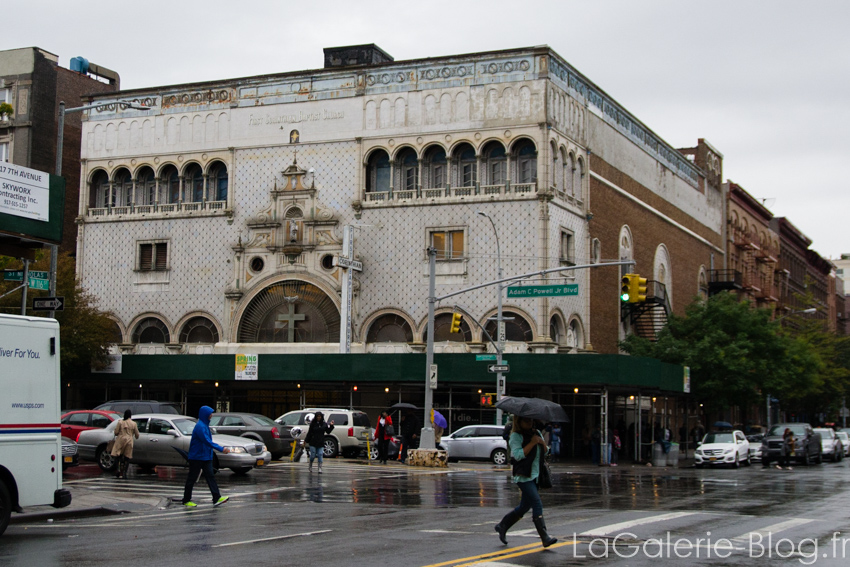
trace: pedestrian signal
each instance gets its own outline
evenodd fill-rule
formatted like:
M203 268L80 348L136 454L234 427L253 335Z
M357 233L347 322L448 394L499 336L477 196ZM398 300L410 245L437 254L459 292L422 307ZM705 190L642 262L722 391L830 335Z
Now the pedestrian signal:
M480 405L484 407L492 407L494 402L495 394L482 394L480 397Z
M450 328L450 333L454 334L455 333L459 333L461 329L462 314L458 313L452 313L452 320Z

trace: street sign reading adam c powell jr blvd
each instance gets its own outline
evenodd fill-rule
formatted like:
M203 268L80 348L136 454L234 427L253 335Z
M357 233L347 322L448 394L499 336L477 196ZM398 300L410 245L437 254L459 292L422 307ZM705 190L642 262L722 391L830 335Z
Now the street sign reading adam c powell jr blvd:
M507 298L537 297L552 296L578 296L578 284L563 284L561 285L518 286L507 287Z

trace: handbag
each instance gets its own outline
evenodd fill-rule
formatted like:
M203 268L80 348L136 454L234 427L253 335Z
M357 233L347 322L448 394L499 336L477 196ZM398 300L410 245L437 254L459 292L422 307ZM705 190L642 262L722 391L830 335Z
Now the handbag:
M544 459L543 455L541 455L539 465L539 470L537 480L538 488L543 489L549 489L553 486L552 482L551 473L548 463Z
M391 437L395 435L395 433L394 428L392 424L387 424L384 429L385 436L386 435L387 435Z

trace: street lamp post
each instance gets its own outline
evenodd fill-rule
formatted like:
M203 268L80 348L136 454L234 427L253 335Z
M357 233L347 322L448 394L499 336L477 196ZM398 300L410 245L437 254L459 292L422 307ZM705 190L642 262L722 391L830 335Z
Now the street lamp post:
M64 123L65 115L69 113L78 112L106 106L114 104L127 108L131 108L141 110L148 110L153 108L136 102L128 101L115 100L113 101L105 101L72 108L66 110L64 101L59 102L56 155L55 176L62 176L62 161L64 130ZM58 245L50 244L51 256L49 283L49 295L54 298L56 294L56 273L58 258ZM51 309L48 316L53 319L55 312Z
M502 358L505 342L505 333L502 306L502 297L503 283L496 284L497 297L497 365L501 366L503 362ZM497 280L503 280L503 274L501 264L500 244L495 223L492 217L479 209L476 214L487 218L490 222L493 228L496 241L497 255ZM497 372L497 401L501 400L505 392L505 381L502 372ZM496 408L496 425L502 425L502 409Z

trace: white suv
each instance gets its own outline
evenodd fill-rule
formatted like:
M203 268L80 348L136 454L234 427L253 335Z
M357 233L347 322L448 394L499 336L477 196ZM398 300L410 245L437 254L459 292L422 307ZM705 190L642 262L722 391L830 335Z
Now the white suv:
M293 427L297 427L302 431L296 439L303 441L307 435L309 424L316 412L322 412L326 423L334 422L334 430L325 437L324 450L324 457L334 457L340 454L347 457L356 457L366 449L368 440L371 433L371 425L368 415L361 411L344 409L324 408L307 408L289 412L279 417L275 421L280 425L281 437L288 440L293 438L291 431Z

